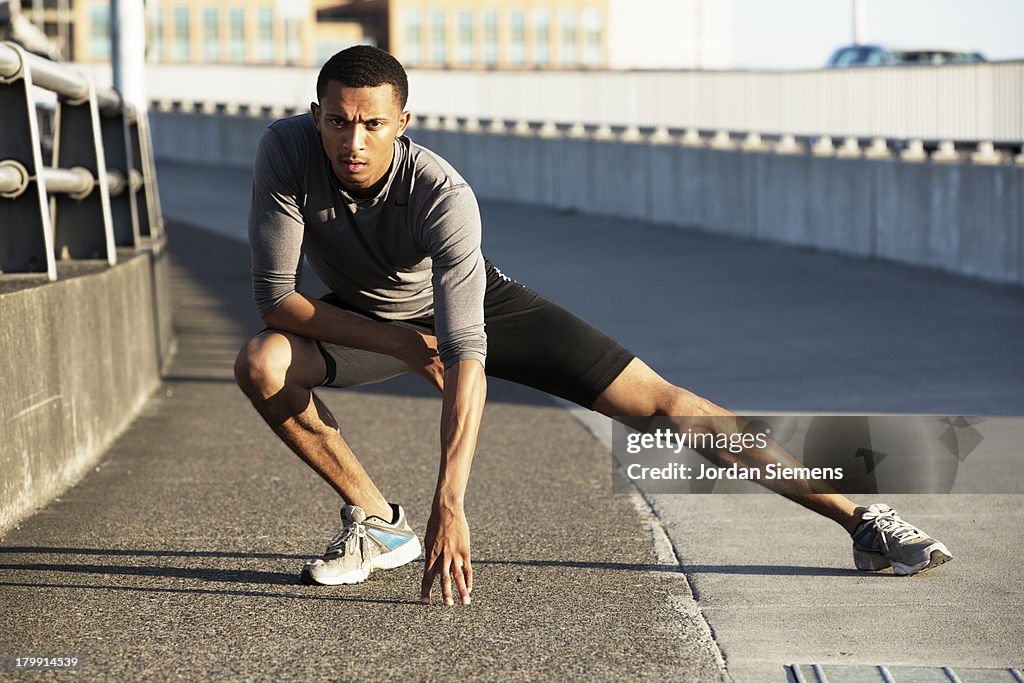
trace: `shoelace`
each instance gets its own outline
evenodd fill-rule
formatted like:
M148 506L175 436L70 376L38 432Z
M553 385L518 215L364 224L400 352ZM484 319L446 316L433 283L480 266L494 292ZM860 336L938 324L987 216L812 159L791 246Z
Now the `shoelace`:
M353 522L346 525L332 538L327 547L326 554L331 554L337 552L342 555L353 553L358 549L358 544L360 539L365 538L367 532L364 524L357 522Z
M885 549L889 550L888 539L891 537L898 541L908 540L912 538L925 536L920 530L902 519L890 508L877 511L869 509L863 516L864 521L873 523L874 528L879 532L878 534Z

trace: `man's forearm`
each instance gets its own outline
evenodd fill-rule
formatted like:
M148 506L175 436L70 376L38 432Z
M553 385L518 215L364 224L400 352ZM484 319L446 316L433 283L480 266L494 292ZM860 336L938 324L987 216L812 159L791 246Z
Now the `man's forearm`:
M444 375L444 390L441 421L441 460L434 502L446 511L461 511L468 482L486 396L486 378L482 364L474 360L464 360L449 368Z
M374 321L321 301L309 298L297 292L290 295L283 303L262 319L269 327L352 348L367 350L394 356L401 356L404 348L413 338L406 328Z
M470 532L464 509L464 501L486 395L486 381L483 365L477 360L463 360L445 371L443 378L443 400L440 430L442 451L437 486L425 536L425 551L426 559L421 587L421 602L429 603L434 580L440 578L444 604L454 604L455 600L451 585L454 580L459 601L465 605L470 604L473 585Z

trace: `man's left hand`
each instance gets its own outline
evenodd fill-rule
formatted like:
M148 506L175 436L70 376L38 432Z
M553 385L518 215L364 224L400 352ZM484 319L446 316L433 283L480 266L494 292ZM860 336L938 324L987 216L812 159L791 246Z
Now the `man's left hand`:
M464 512L461 507L446 509L435 500L427 527L425 538L426 561L421 589L421 602L429 605L435 577L440 577L442 598L446 605L455 605L452 588L453 579L457 590L459 602L464 605L469 605L471 601L470 595L473 583L470 556L470 531Z

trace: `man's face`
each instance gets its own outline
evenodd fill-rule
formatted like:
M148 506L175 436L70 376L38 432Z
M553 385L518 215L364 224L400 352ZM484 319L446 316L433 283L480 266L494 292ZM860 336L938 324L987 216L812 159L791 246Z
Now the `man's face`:
M388 84L374 87L353 88L344 86L339 81L329 81L326 90L319 103L311 103L311 111L317 128L321 134L323 146L336 176L344 188L354 196L363 197L374 196L379 189L378 184L387 173L392 161L394 140L404 132L410 118L409 112L403 112L395 97L394 87Z

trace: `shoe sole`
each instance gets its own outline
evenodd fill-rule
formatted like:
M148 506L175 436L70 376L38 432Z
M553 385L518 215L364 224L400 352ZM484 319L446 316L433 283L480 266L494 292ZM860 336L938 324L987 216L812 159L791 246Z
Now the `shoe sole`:
M881 571L891 566L895 575L907 576L934 568L949 561L952 557L947 548L941 542L937 542L928 548L928 559L916 565L909 565L902 563L892 562L879 553L867 551L854 550L854 562L857 569L863 571Z
M393 551L379 555L371 561L370 566L335 576L325 577L318 579L314 577L308 567L304 567L300 575L300 583L307 585L351 585L363 582L375 571L400 567L418 558L421 553L421 547L418 537L414 536L411 540Z
M943 544L939 543L931 548L928 560L918 565L907 565L900 563L892 563L894 575L907 576L926 571L943 564L951 560L952 556Z

